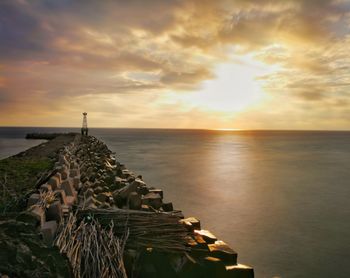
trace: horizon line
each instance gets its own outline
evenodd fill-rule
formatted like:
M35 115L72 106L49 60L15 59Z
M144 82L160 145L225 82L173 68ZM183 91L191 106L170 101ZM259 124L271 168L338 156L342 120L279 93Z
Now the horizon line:
M90 129L144 129L153 130L157 129L162 130L200 130L211 131L234 132L257 131L302 131L325 132L331 132L329 131L338 132L349 132L350 130L350 129L270 129L266 128L266 129L262 128L258 129L246 129L224 128L174 128L154 127L87 127ZM81 127L54 126L4 126L0 125L0 128L58 128L81 129Z

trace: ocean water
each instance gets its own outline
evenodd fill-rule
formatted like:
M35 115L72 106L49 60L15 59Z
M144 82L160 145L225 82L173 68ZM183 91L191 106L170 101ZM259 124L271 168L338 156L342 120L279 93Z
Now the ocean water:
M142 174L145 181L150 185L164 189L165 199L174 203L175 208L183 210L186 216L197 216L201 221L203 227L211 231L238 252L239 262L254 266L256 277L350 277L350 132L291 132L263 131L240 132L185 130L109 129L90 129L90 133L105 142L111 150L117 153L118 160L126 164L128 168L138 174ZM0 128L0 157L11 155L33 145L36 141L22 139L26 132L41 131L60 131L56 129L22 128ZM80 131L77 129L62 129L68 131Z

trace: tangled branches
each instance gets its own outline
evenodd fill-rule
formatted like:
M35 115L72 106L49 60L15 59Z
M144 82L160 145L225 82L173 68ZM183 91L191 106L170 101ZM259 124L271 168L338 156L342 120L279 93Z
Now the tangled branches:
M128 232L124 230L123 236L119 237L115 236L113 232L114 228L114 223L112 220L107 227L102 228L98 220L86 218L79 222L74 214L71 213L66 223L62 225L62 229L57 238L55 243L62 253L66 254L72 266L74 277L127 277L123 261L123 254L126 241L128 237Z
M129 232L129 237L127 242L127 246L132 248L145 247L155 248L162 251L173 252L181 252L186 251L189 249L185 246L188 233L184 227L179 222L179 217L175 215L164 213L148 212L133 210L113 209L115 210L105 209L91 209L78 212L78 218L83 218L87 216L90 216L98 220L102 226L108 226L111 222L115 223L113 230L117 236L121 236L127 228Z

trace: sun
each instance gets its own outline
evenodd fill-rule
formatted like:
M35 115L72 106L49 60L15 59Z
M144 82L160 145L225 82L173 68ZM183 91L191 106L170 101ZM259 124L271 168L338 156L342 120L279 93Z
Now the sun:
M273 71L269 66L254 60L252 57L244 56L227 63L220 64L214 71L216 78L202 83L202 87L198 91L184 95L183 97L186 102L191 104L194 107L209 113L214 112L221 112L226 114L230 114L242 111L264 100L266 95L262 88L262 81L257 78L258 77L269 73Z

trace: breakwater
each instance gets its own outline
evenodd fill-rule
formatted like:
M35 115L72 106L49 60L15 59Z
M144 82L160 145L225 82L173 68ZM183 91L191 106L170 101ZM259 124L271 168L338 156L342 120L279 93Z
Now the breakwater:
M38 185L38 191L29 196L26 210L21 217L34 220L45 242L49 245L57 246L61 253L69 259L74 277L227 277L254 277L252 268L237 264L237 253L207 230L203 230L199 220L193 217L185 218L180 211L174 209L172 203L163 203L163 190L148 186L139 175L135 174L118 161L104 143L95 138L76 135L69 143L62 147L56 158L54 168L50 175Z

